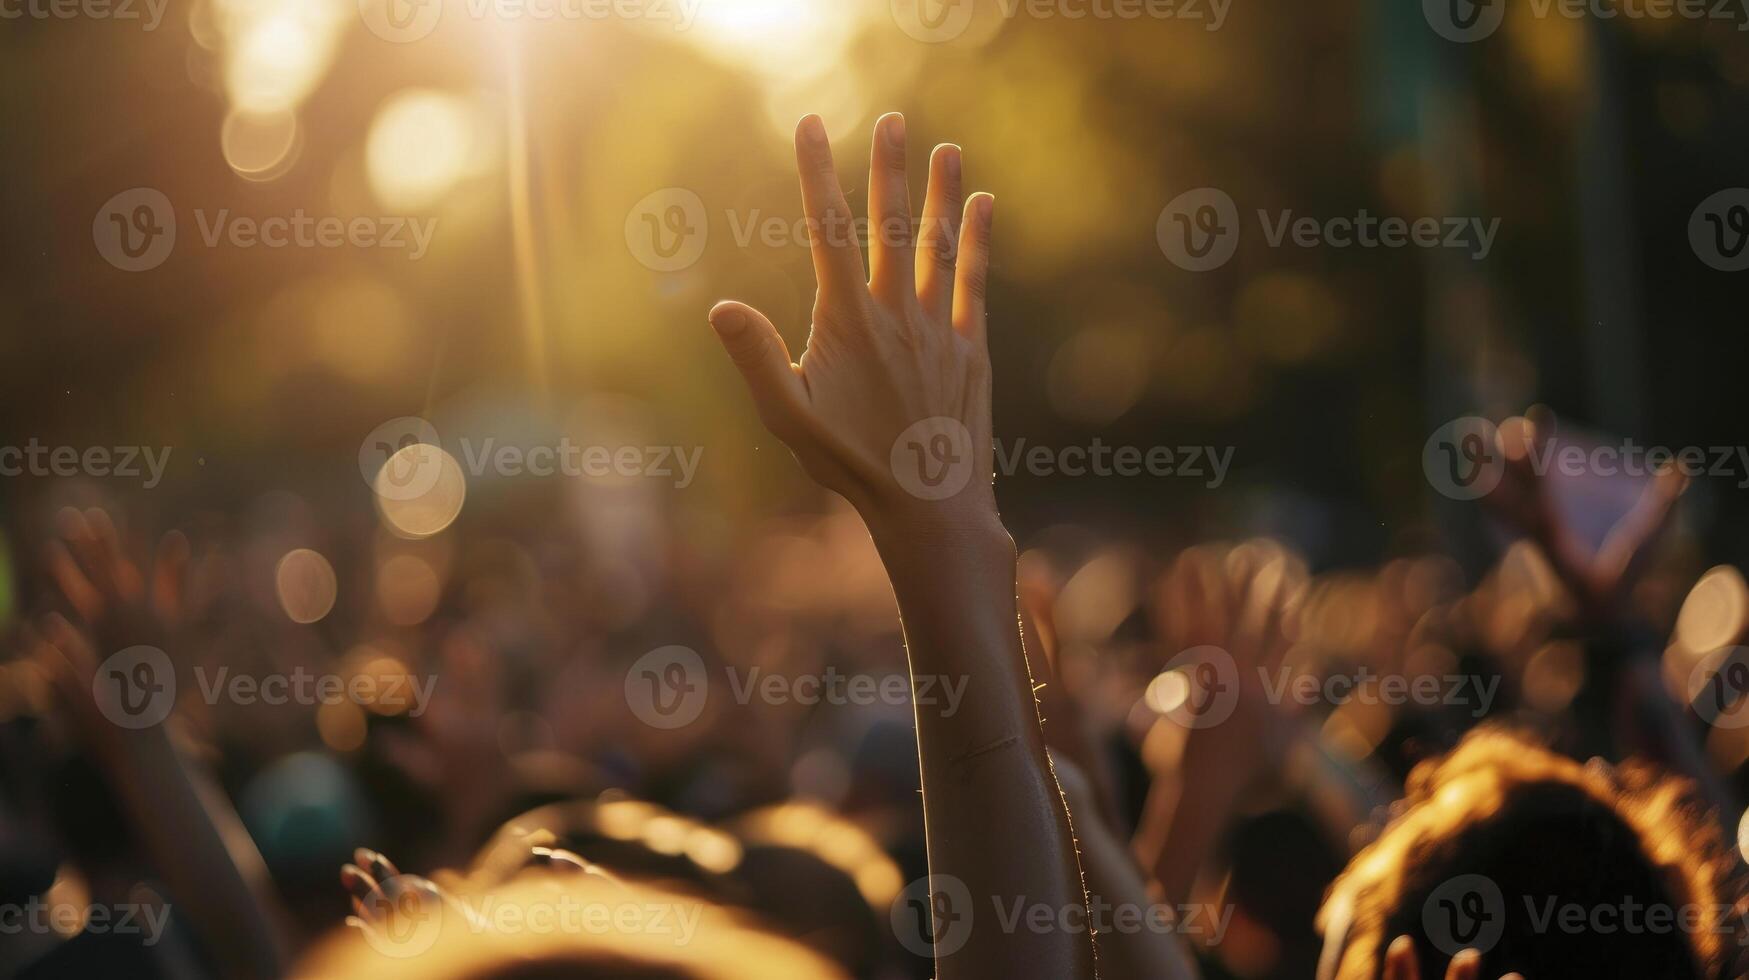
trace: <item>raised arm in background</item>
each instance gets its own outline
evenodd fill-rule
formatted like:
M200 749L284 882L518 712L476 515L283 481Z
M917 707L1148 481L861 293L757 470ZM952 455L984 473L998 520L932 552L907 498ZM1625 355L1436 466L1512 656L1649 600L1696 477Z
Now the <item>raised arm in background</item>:
M906 174L906 121L891 113L876 123L870 184L871 266L868 274L822 122L811 114L797 127L796 150L818 284L807 348L797 364L768 318L740 302L723 302L710 311L710 323L746 381L764 425L786 444L812 479L849 499L867 524L895 587L918 701L915 711L931 875L957 878L975 904L963 945L937 944L937 975L944 980L974 977L1045 976L1070 980L1095 976L1093 939L1085 930L1004 930L989 904L1019 900L1085 916L1086 902L1071 824L1045 749L1017 621L1015 548L997 513L993 488L991 395L985 307L994 198L977 193L962 203L960 150L947 144L934 150L920 232L914 236ZM917 680L926 676L968 681L958 710L948 710Z
M149 645L180 653L168 638L187 542L173 533L160 546L149 578L123 553L115 527L105 512L68 509L59 516L59 537L49 548L49 569L75 619L52 614L44 621L41 651L68 711L124 812L151 865L224 977L269 979L283 975L287 963L276 900L266 866L228 798L204 770L178 750L165 721L136 729L122 728L103 713L94 694L102 659L134 645Z

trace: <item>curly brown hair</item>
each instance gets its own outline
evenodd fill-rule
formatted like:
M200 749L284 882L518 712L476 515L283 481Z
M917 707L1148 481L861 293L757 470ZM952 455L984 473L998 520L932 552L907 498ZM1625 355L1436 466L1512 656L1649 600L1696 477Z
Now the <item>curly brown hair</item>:
M1701 803L1689 782L1637 764L1578 763L1512 731L1490 727L1473 732L1449 754L1418 764L1382 835L1356 855L1330 889L1318 919L1327 941L1320 975L1338 980L1372 980L1382 974L1385 950L1397 935L1414 938L1423 976L1444 976L1444 962L1463 946L1483 953L1482 976L1494 977L1517 971L1528 980L1583 976L1622 976L1698 980L1738 976L1745 933L1741 865L1716 819Z

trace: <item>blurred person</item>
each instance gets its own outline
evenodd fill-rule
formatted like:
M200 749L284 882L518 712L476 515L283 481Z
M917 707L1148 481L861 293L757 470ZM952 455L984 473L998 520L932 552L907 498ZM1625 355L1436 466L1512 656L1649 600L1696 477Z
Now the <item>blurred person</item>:
M1437 947L1486 937L1484 947L1465 957L1464 976L1581 977L1628 976L1650 980L1695 980L1742 976L1746 904L1735 856L1690 784L1640 765L1579 764L1505 730L1476 731L1451 754L1418 766L1396 816L1379 839L1359 853L1332 886L1320 919L1327 941L1320 976L1334 980L1441 975L1448 956ZM1442 916L1480 916L1456 928ZM1575 928L1565 913L1583 909L1582 926ZM1623 913L1607 922L1592 915L1599 909Z
M349 865L343 878L354 897L352 928L329 937L312 950L290 976L312 980L394 980L541 980L567 978L614 980L813 980L846 976L828 961L798 945L756 928L750 920L687 893L622 882L564 856L478 891L454 890L400 871L374 852L366 859L369 869Z

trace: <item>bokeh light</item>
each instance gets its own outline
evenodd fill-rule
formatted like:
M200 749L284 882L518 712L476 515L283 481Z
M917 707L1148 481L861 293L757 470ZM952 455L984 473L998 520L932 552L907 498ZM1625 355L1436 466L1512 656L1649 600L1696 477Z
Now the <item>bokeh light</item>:
M400 92L381 105L371 126L366 151L368 175L373 195L386 207L417 212L432 207L465 178L479 174L488 166L490 153L486 139L486 127L476 106L461 97L433 90L417 89Z
M310 549L296 549L283 556L276 568L276 590L282 608L292 621L303 625L321 621L333 608L338 592L337 580L333 568L324 556Z
M375 485L377 506L386 526L397 535L411 539L431 537L447 529L460 513L466 498L466 479L460 464L441 447L416 443L401 448L388 459L378 473Z

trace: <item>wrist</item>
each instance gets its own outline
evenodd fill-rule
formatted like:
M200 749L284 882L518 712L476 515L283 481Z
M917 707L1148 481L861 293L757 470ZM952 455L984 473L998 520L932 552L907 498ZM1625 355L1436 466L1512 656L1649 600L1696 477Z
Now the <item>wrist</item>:
M858 508L878 549L888 560L921 552L925 554L947 551L976 554L990 558L1015 559L1015 545L993 504L961 506L954 502L917 502L899 506Z

